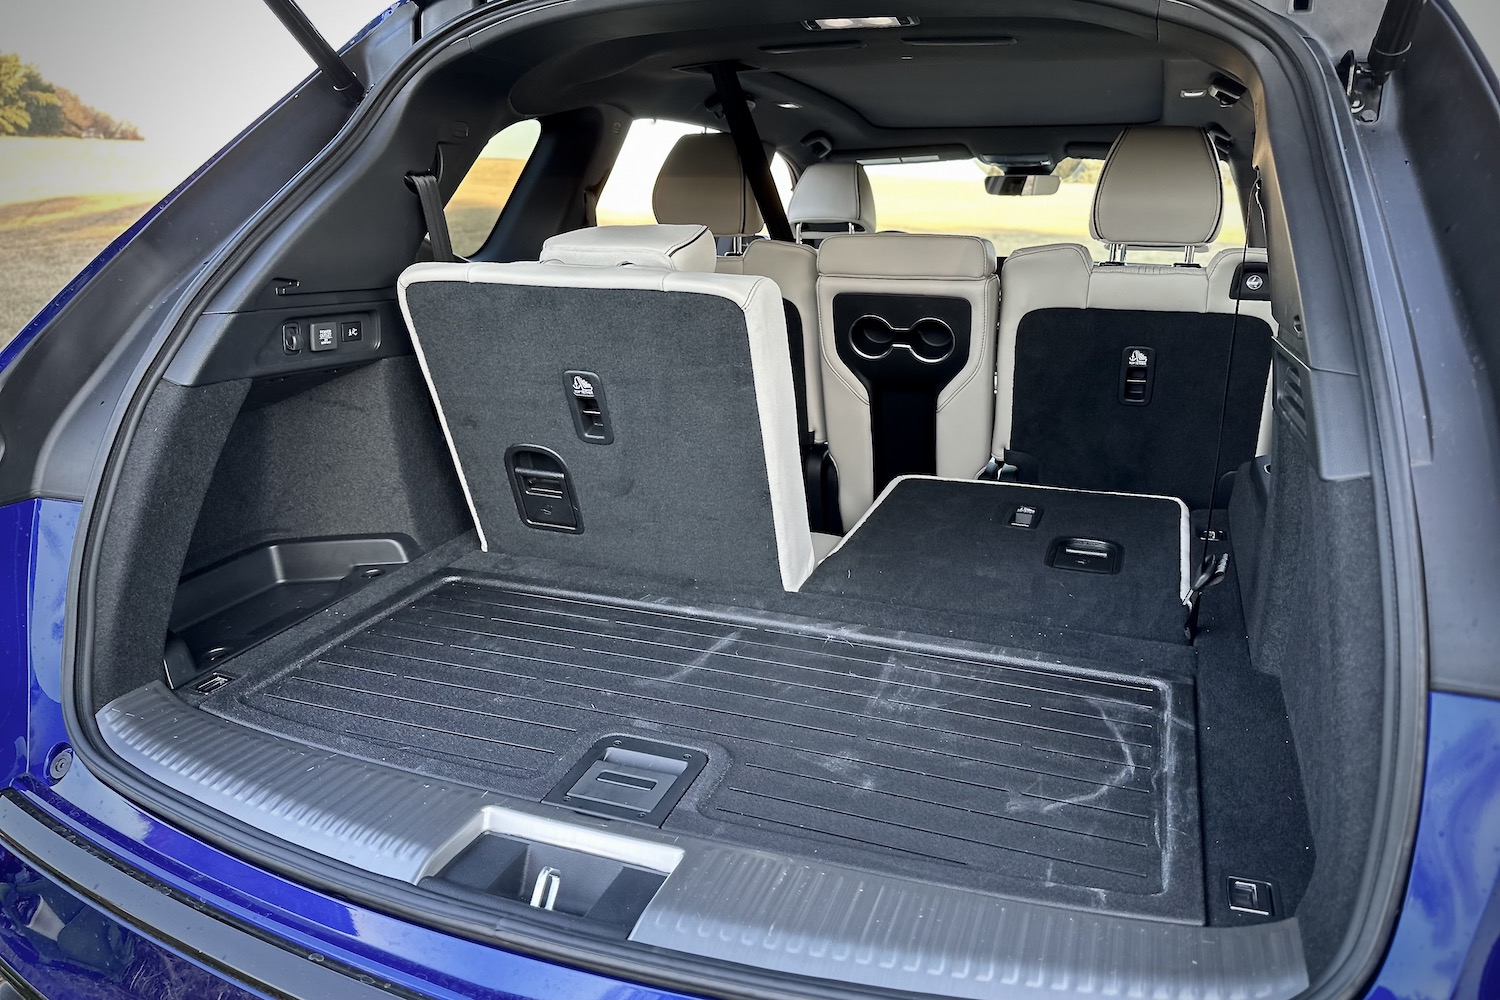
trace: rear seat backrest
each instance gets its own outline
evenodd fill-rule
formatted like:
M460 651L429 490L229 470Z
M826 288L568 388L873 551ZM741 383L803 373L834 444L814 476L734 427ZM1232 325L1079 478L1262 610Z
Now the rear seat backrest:
M732 135L721 133L685 135L677 140L659 172L653 192L653 212L658 223L706 225L716 237L750 237L760 232L764 222L742 167ZM817 357L816 253L811 247L760 239L749 242L743 254L718 257L715 266L718 273L755 275L770 278L782 290L792 356L801 363L804 390L805 430L815 441L825 441L820 369Z
M1013 251L1002 267L993 457L1020 468L1020 479L1051 485L1178 496L1195 508L1208 505L1219 475L1253 457L1264 442L1272 321L1262 250L1225 250L1203 267L1094 262L1085 246L1066 244ZM1180 250L1214 241L1223 209L1218 157L1203 130L1184 128L1130 128L1122 134L1111 151L1096 194L1090 225L1095 238L1110 245ZM1126 398L1131 356L1145 357L1146 400ZM1259 288L1244 287L1243 276L1260 273ZM1216 467L1223 413L1222 458Z
M417 263L397 282L401 305L485 550L515 555L561 559L618 570L769 584L794 592L812 569L813 555L804 499L782 304L776 286L766 278L714 274L714 240L703 226L623 226L586 229L549 238L538 263ZM516 447L562 460L578 505L582 532L549 531L524 521L520 510L566 513L566 500L525 493L509 469ZM603 409L613 440L587 439L575 411L586 397Z
M994 406L993 379L998 287L994 246L974 236L889 234L829 236L820 246L818 290L829 444L839 469L840 501L844 525L853 525L887 484L902 474L973 478L987 464Z

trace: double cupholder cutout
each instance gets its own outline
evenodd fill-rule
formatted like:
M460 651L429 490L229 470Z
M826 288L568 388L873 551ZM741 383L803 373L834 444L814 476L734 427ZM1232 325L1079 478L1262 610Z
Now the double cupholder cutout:
M906 350L918 360L931 364L938 364L948 359L954 351L956 339L953 329L941 319L926 317L917 320L908 327L897 327L881 316L866 313L854 320L849 329L850 345L860 357L873 361L883 360L898 348Z

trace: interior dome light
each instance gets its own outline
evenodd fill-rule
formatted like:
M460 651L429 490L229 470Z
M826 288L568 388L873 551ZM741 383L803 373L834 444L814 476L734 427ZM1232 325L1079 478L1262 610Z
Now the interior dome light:
M838 17L816 19L802 23L808 30L828 30L906 27L919 23L916 17L890 16L866 16L864 17Z

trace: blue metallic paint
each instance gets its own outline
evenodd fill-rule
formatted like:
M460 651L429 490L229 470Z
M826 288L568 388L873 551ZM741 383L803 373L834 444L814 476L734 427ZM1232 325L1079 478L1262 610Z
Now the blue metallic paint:
M93 1000L250 1000L263 994L249 992L151 940L73 893L0 845L0 961L23 978L27 986L51 1000L86 998Z
M40 775L50 751L67 742L60 702L62 640L70 558L81 506L69 501L33 500L0 508L0 616L0 664L29 664L29 670L0 670L0 771L8 785L27 768Z
M51 789L27 782L30 803L87 837L146 876L203 900L234 921L252 925L296 950L320 953L339 963L366 971L376 978L431 997L484 1000L683 1000L682 995L627 983L516 954L426 928L325 895L244 862L155 819L116 795L77 765L67 778Z
M1437 692L1430 699L1426 777L1415 852L1403 910L1383 968L1368 995L1369 1000L1447 1000L1469 968L1478 965L1479 996L1500 996L1500 961L1493 940L1481 942L1481 954L1472 954L1483 914L1500 881L1500 702Z

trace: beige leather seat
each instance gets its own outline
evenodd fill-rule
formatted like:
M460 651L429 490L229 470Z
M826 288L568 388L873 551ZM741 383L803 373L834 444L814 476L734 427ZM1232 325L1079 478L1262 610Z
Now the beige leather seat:
M716 237L751 237L762 231L763 220L731 136L723 133L685 135L675 143L658 175L653 192L653 211L659 224L694 224L707 226ZM817 442L826 441L818 350L816 287L816 252L811 247L756 238L747 244L742 253L717 257L716 271L767 277L776 283L786 304L789 344L794 362L800 364L804 388L798 410L804 410L803 436Z
M861 164L849 162L821 162L808 167L798 180L787 208L788 219L798 242L815 244L828 235L876 232L876 210L872 189L866 172Z
M1203 267L1191 262L1193 249L1216 239L1224 208L1218 156L1206 132L1196 128L1134 127L1123 132L1112 148L1097 190L1090 221L1093 237L1111 246L1111 262L1094 262L1086 247L1070 244L1018 249L1003 263L993 449L996 462L1017 467L1020 479L1052 485L1178 496L1196 508L1207 505L1222 475L1265 449L1272 319L1263 249L1221 251ZM1129 263L1134 247L1181 251L1183 265Z
M852 527L888 483L903 475L976 476L988 461L994 402L993 383L998 287L995 250L990 242L974 236L888 234L828 236L820 245L818 283L825 410L830 446L838 467L842 524Z

